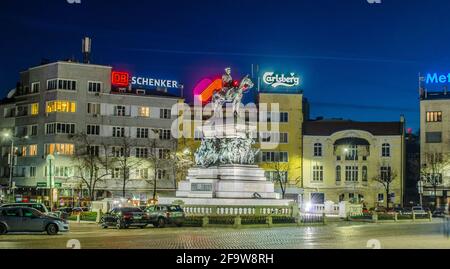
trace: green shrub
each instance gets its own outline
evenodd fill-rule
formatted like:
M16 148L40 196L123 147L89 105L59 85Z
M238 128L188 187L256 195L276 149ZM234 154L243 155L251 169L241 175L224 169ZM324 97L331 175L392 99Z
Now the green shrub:
M82 212L80 215L80 220L83 221L96 221L97 219L97 212ZM71 215L68 219L68 220L75 221L77 220L77 215Z
M395 218L396 217L392 214L378 214L378 220L394 220Z
M235 221L235 217L233 216L212 216L214 217L209 217L209 224L218 225L234 225Z
M190 217L186 217L184 222L183 225L183 226L190 227L201 227L203 223L203 217L197 217L194 216Z
M296 219L294 217L280 216L275 216L273 217L272 218L272 223L275 224L289 224L296 223Z
M267 224L267 218L264 216L245 216L241 218L241 224L244 225L254 225L263 224Z
M399 214L397 218L399 219L397 220L412 220L412 215L401 215Z

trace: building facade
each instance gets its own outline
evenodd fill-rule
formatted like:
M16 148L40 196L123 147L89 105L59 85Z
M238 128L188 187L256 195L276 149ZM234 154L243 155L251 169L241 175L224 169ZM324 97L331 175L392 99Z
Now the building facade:
M364 203L367 207L386 206L389 198L391 205L398 204L403 204L405 164L404 123L403 117L400 122L358 122L339 120L328 120L308 121L303 124L303 182L304 188L303 203L322 204L328 201L336 203L347 201L355 203ZM389 196L386 188L381 182L389 182Z
M104 177L96 183L95 197L123 196L125 173L128 179L125 185L125 197L134 199L145 200L152 195L154 187L153 175L157 176L157 190L171 192L177 187L170 166L161 162L156 166L140 160L156 156L163 158L170 152L176 150L176 140L171 136L172 108L181 98L159 91L148 91L131 87L119 88L111 83L112 67L61 61L31 68L21 73L17 87L0 106L0 129L3 135L0 165L0 179L3 187L10 185L10 156L12 141L14 145L14 156L12 181L16 187L17 200L48 201L50 185L58 190L57 195L60 202L79 200L86 196L88 192L80 176L88 170L81 165L80 153L85 152L99 159L109 156L108 165L104 165L98 170L103 170ZM54 156L54 163L49 165L48 155ZM129 166L122 165L126 159ZM49 182L53 175L55 182Z
M448 207L450 204L450 115L450 95L447 91L441 92L432 92L424 91L421 96L420 105L420 122L421 126L420 141L421 177L423 184L423 190L422 195L424 203L431 206L444 206Z

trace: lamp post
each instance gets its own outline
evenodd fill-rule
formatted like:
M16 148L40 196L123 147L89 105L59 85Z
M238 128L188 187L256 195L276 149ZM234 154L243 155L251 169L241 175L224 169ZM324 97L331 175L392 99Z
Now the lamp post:
M50 210L53 211L53 198L54 180L53 167L55 159L54 155L50 154L49 154L46 159L48 166L47 170L48 172L48 177L47 181L49 186L50 194Z
M9 173L8 190L11 195L13 195L12 196L14 200L14 187L12 182L13 178L13 173L15 157L14 143L14 139L12 135L8 132L3 133L3 135L4 139L9 139L11 143L10 151L8 159L9 167Z

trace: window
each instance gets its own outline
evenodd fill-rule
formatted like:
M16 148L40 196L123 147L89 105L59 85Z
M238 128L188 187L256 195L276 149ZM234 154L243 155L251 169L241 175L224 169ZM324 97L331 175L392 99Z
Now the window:
M346 181L349 182L357 182L358 180L358 166L346 166L346 172L345 170L346 176Z
M36 177L36 167L30 167L30 177L32 178Z
M157 155L159 159L170 159L170 150L168 149L157 149L157 154L159 155Z
M288 142L288 133L280 133L280 138L279 142L285 144L289 143Z
M98 93L101 92L102 84L101 82L88 82L88 92L94 93Z
M347 161L352 160L358 160L358 149L357 145L350 145L349 147L345 149L346 155L346 159Z
M269 181L274 182L279 182L281 179L281 182L286 183L288 180L288 172L286 171L266 171L265 174L265 176Z
M114 168L112 171L112 177L113 179L117 179L121 178L122 172L121 174L121 169L119 168Z
M141 117L150 117L150 108L148 107L139 107L138 110L138 116Z
M55 166L55 177L60 177L65 178L74 176L73 175L73 167L61 166Z
M317 166L313 166L313 181L323 181L323 166L319 166L315 165Z
M38 145L30 145L29 148L29 156L37 156L38 154Z
M288 143L288 133L282 133L266 132L262 132L261 135L261 142L270 143L281 143L285 144Z
M35 103L31 104L31 115L34 116L35 116L39 114L39 105L38 103Z
M76 111L76 104L75 102L67 101L49 101L48 103L47 101L46 112L47 113L61 112L68 113L75 113Z
M171 130L166 130L160 129L159 134L159 139L162 140L170 140L171 138Z
M126 107L124 106L115 106L115 116L119 116L121 117L126 116Z
M74 145L72 144L46 144L45 147L45 153L46 155L50 154L69 155L73 155L74 153Z
M87 113L91 115L99 115L101 114L100 105L99 103L88 103L87 106Z
M50 124L46 124L46 134L74 134L75 132L75 124L67 123L48 123Z
M149 177L149 170L146 168L142 168L144 169L137 169L136 171L136 175L138 179L148 179Z
M426 143L442 143L442 132L427 132L426 135Z
M35 82L31 84L31 92L29 93L38 93L40 90L40 82Z
M31 129L29 133L30 136L37 136L38 131L38 127L37 125L33 125L29 127L31 128Z
M378 194L378 202L384 202L384 195L385 194L382 193Z
M382 144L382 157L390 157L391 155L391 149L390 144L386 143Z
M100 147L95 145L89 145L91 146L87 146L87 154L90 156L99 157L100 155Z
M427 112L426 115L426 122L442 122L442 112L438 111L440 112Z
M28 113L29 109L28 105L23 105L25 106L17 106L16 111L16 116L20 117L24 116L28 116Z
M325 204L325 194L323 193L311 193L311 203L314 204Z
M158 169L157 172L157 180L163 180L167 178L167 171L162 169Z
M314 156L317 157L322 157L322 145L321 143L317 143L315 144L314 145Z
M113 137L125 137L125 128L123 127L113 127Z
M289 121L289 113L287 112L281 112L280 115L280 123L288 123Z
M262 161L265 162L288 162L288 153L286 152L262 152Z
M136 158L148 158L148 149L146 148L136 148Z
M380 168L380 177L381 177L380 179L384 182L390 182L391 180L391 167L384 166Z
M125 151L123 147L112 147L112 155L115 157L124 157L125 155Z
M95 136L99 136L100 134L100 125L87 125L87 135Z
M135 137L140 138L149 138L149 129L147 128L137 128L137 136Z
M54 80L48 80L47 83L47 90L67 90L76 91L76 81L74 80L56 79L52 79Z
M363 182L367 182L368 180L368 170L367 166L363 166L362 169L362 180Z
M163 119L171 119L171 110L169 109L160 109L160 118Z
M338 182L342 181L341 180L342 171L341 166L337 166L336 169L336 181Z

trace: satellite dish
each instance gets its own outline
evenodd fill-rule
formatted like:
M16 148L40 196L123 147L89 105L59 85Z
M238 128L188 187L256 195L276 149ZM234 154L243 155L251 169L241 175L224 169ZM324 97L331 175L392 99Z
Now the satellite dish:
M9 99L13 98L16 92L16 89L13 89L8 93L7 98Z

